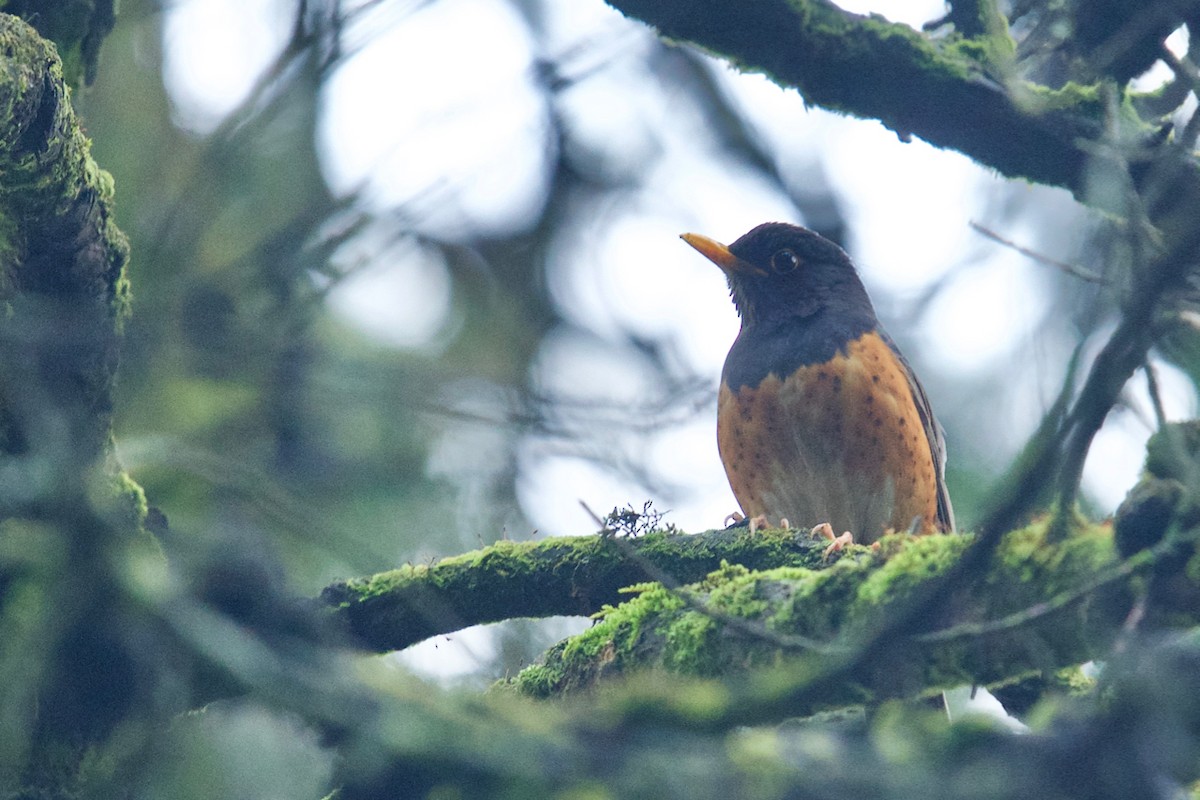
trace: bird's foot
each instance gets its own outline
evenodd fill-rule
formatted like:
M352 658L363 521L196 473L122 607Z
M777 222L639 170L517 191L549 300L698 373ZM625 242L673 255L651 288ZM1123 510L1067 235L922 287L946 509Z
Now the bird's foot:
M771 526L769 521L765 515L757 515L749 519L749 529L751 533L753 533L759 530L764 530L770 528Z
M819 536L830 541L830 543L823 552L823 558L827 558L834 552L840 551L847 546L854 543L853 535L848 531L844 532L840 535L835 535L832 527L829 522L825 522L813 527L810 533L814 536Z
M772 526L766 515L757 515L748 519L739 512L733 512L724 519L724 523L727 528L747 525L751 533L761 530L770 529ZM778 527L782 529L790 529L791 525L787 518L781 518L780 523Z
M739 527L746 524L749 528L750 533L767 529L772 527L766 515L757 515L748 519L739 512L733 512L725 518L724 522L727 527ZM780 524L780 528L789 528L789 523L785 517Z

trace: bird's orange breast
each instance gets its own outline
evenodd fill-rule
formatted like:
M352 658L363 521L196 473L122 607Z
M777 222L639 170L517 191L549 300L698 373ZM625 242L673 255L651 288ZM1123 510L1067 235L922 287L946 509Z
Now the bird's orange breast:
M718 405L718 445L734 495L747 517L765 515L774 525L782 518L799 527L829 522L837 532L850 531L861 542L872 542L888 529L932 531L936 522L938 482L932 452L902 363L881 336L873 329L853 340L826 363L803 365L784 378L771 372L757 386L721 387Z

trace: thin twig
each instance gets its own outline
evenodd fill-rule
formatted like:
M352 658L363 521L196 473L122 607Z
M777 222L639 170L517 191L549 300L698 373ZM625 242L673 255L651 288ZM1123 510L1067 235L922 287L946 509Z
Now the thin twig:
M1058 269L1068 274L1089 282L1101 285L1110 285L1109 281L1100 275L1077 265L1053 259L1035 251L1017 244L975 221L969 221L969 226L982 235L1035 261Z
M1200 100L1200 68L1188 57L1179 58L1163 43L1160 48L1159 56L1175 74L1177 79L1188 88ZM1200 109L1193 112L1188 121L1178 135L1177 140L1182 148L1189 152L1194 148L1197 138L1200 134Z
M1160 47L1158 56L1172 71L1176 76L1194 90L1200 87L1200 69L1186 57L1181 58L1175 54L1163 43Z
M1177 551L1184 544L1192 544L1200 534L1200 529L1192 529L1182 536L1165 539L1153 547L1136 554L1071 590L998 619L982 622L961 623L950 627L915 636L915 640L928 643L947 642L1015 629L1087 597L1097 590L1116 583L1157 562L1165 556Z
M1147 358L1143 363L1142 369L1146 377L1148 391L1156 418L1157 427L1161 429L1166 426L1167 420L1156 371L1151 361Z
M1073 506L1085 458L1093 439L1130 376L1145 360L1154 340L1153 319L1163 295L1184 280L1194 264L1195 250L1200 243L1200 229L1193 229L1183 236L1172 250L1155 259L1140 273L1137 287L1124 305L1121 321L1096 359L1065 426L1062 464L1059 476L1060 508L1067 509Z
M1189 152L1193 150L1195 146L1197 138L1200 134L1200 107L1191 116L1179 135L1179 140L1180 144L1185 150Z
M1169 556L1180 552L1181 548L1194 545L1200 537L1200 528L1194 527L1178 535L1165 538L1154 546L1135 554L1087 582L1047 600L995 620L976 623L963 623L914 637L918 642L939 643L971 638L1015 629L1086 598L1095 591L1123 580ZM1145 610L1144 598L1135 604L1122 627L1122 633L1130 632L1135 628Z

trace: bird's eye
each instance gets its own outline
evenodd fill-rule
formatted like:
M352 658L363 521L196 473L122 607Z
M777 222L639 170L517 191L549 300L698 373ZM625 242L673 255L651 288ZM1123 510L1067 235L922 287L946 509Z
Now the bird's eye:
M802 261L792 249L783 249L773 254L771 258L771 266L775 273L780 274L787 274L797 269Z

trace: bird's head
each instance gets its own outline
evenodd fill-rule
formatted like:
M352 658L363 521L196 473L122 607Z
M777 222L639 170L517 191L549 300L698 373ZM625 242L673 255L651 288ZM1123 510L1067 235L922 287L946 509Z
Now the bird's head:
M870 309L870 301L849 257L840 247L816 233L805 228L785 223L766 223L756 227L728 246L698 234L684 233L681 238L722 269L727 277L733 301L745 328L760 322L807 317L829 308Z

